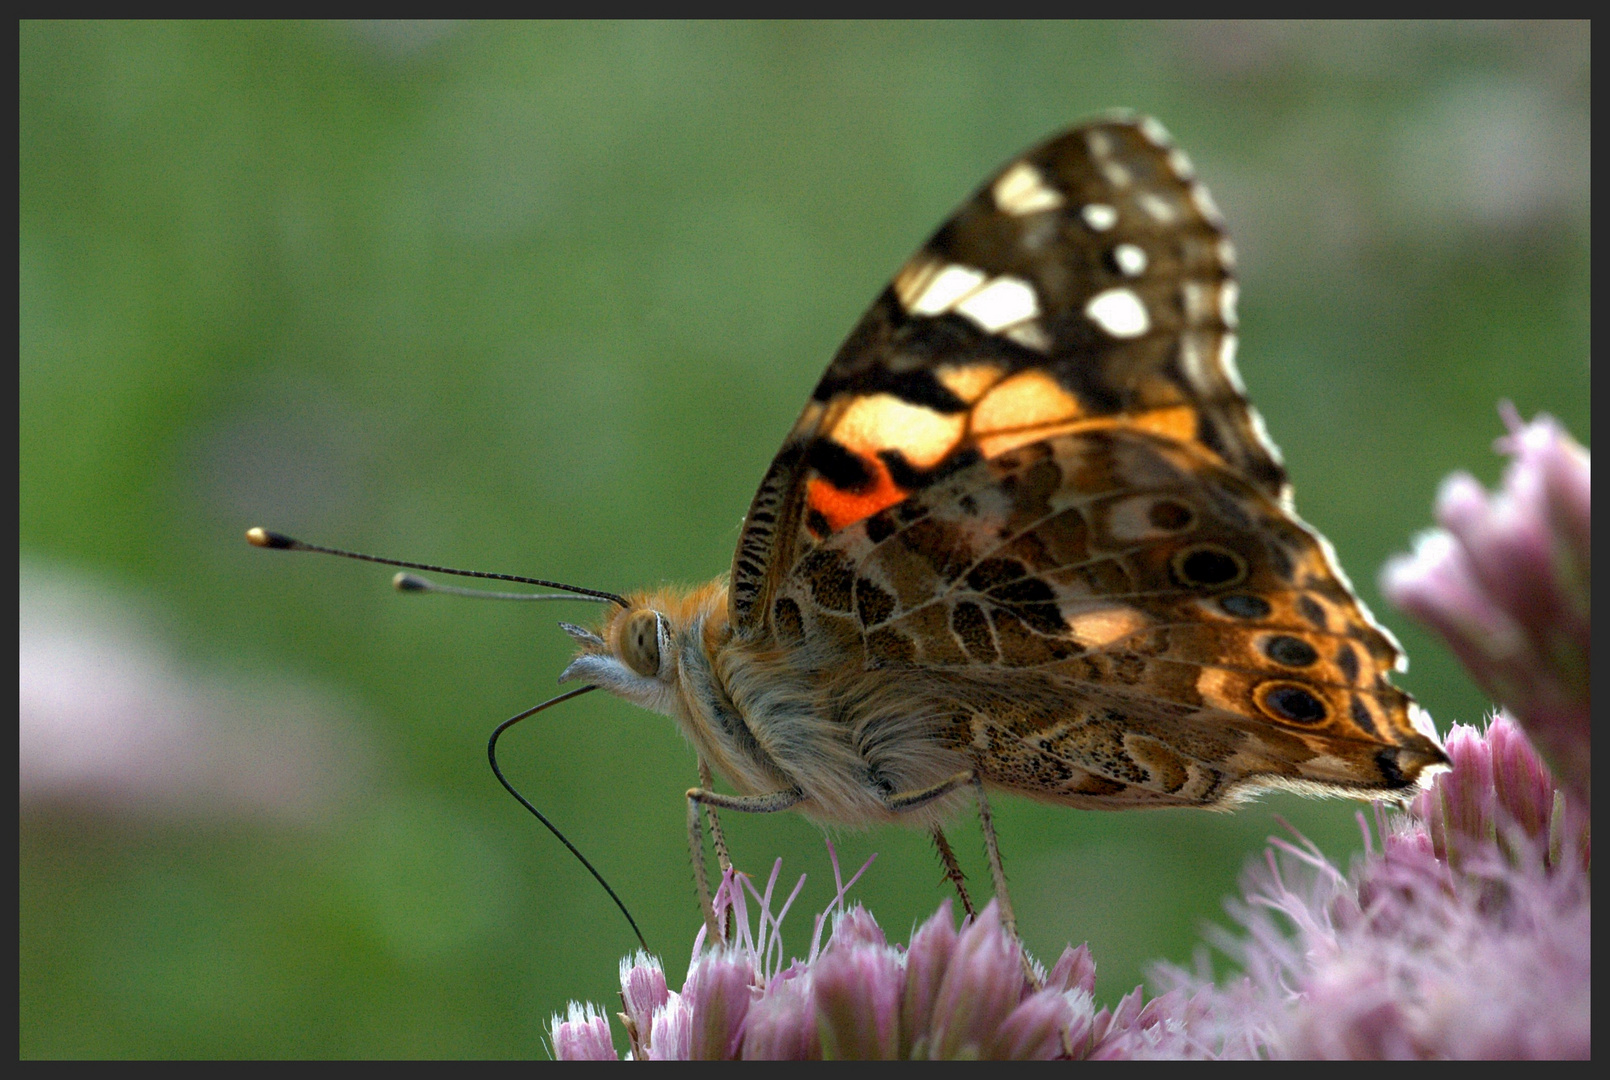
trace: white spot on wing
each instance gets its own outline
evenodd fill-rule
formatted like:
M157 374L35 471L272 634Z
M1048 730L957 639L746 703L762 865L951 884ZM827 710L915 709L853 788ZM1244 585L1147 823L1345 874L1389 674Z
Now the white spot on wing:
M1153 192L1143 192L1138 195L1137 200L1142 209L1158 223L1164 225L1173 224L1179 217L1178 207L1171 201Z
M932 277L916 294L913 300L906 305L911 314L932 316L942 314L952 309L958 301L979 286L985 279L984 272L957 264L949 264Z
M1129 288L1120 287L1106 290L1091 298L1084 308L1084 314L1112 337L1123 339L1138 337L1146 333L1150 327L1150 321L1145 306L1138 296Z
M1235 359L1238 342L1237 335L1227 332L1220 341L1220 366L1235 392L1245 398L1247 391Z
M1139 128L1144 137L1154 145L1160 147L1167 147L1172 141L1170 136L1165 127L1152 116L1142 116L1139 121Z
M1238 324L1238 318L1236 306L1238 299L1238 287L1234 281L1227 281L1222 284L1219 297L1220 315L1226 327L1235 328Z
M1431 716L1428 711L1416 703L1411 702L1408 707L1410 721L1415 730L1424 735L1440 746L1442 744ZM1396 669L1405 672L1407 668L1406 653L1402 660L1401 666ZM1439 767L1434 767L1438 772L1443 770Z
M1137 245L1129 243L1121 243L1113 249L1114 260L1121 272L1130 277L1136 277L1143 273L1146 269L1148 262L1145 252Z
M1034 289L1022 279L1003 274L956 305L954 310L972 320L987 331L993 333L1037 317L1039 312Z
M1223 215L1205 186L1199 183L1195 183L1190 186L1191 197L1198 210L1206 220L1216 225L1222 223Z
M1207 322L1216 315L1215 290L1212 285L1198 280L1187 280L1182 285L1182 298L1185 320L1188 325L1200 325Z
M1263 418L1255 407L1248 405L1247 409L1249 421L1255 437L1274 463L1278 465L1284 465L1282 452L1269 435ZM1339 566L1333 567L1339 574Z
M1168 161L1171 169L1179 179L1188 181L1194 177L1194 167L1187 155L1181 149L1175 148L1168 153Z
M892 285L902 306L909 311L918 298L922 295L942 266L942 262L920 253L913 258L898 271L893 280Z
M1112 206L1100 203L1091 203L1082 207L1080 213L1082 218L1087 226L1094 231L1101 232L1109 230L1117 223L1118 213Z
M1003 336L1027 347L1043 353L1050 350L1052 343L1049 337L1037 322L1026 322L1003 331Z
M1205 396L1211 395L1214 388L1209 373L1204 348L1207 335L1200 331L1187 331L1181 335L1179 352L1181 369L1186 380L1194 390Z
M1085 133L1087 145L1094 161L1110 185L1115 188L1126 188L1132 183L1132 174L1128 168L1113 158L1114 145L1111 136L1105 131L1095 127Z
M1058 208L1065 203L1064 195L1048 186L1040 171L1028 162L1018 162L1009 168L993 185L992 194L997 206L1005 213L1015 216L1020 216Z
M1099 166L1104 176L1112 187L1120 189L1129 187L1133 180L1132 172L1124 165L1116 161L1110 159L1098 161Z

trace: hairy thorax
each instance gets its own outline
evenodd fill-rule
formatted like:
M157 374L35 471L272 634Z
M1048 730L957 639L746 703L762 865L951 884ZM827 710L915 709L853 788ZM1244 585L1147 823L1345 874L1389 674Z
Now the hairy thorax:
M761 795L797 789L804 799L794 808L823 822L850 826L892 821L928 828L947 816L966 796L959 792L897 816L887 806L888 797L933 787L967 768L965 722L958 728L954 698L937 679L930 683L917 671L904 678L867 668L864 658L846 664L843 654L819 658L806 649L782 649L767 635L741 636L731 632L725 583L718 581L690 591L661 590L628 596L630 606L614 611L561 678L586 680L675 720L700 755L740 795ZM657 658L646 655L649 626L654 626Z

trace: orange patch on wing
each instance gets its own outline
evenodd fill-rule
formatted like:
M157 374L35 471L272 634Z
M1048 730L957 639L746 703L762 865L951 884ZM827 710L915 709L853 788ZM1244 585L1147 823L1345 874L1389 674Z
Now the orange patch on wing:
M948 415L924 406L912 404L888 393L878 393L853 398L828 433L836 441L864 459L875 460L879 450L897 450L914 467L928 469L941 461L960 443L968 418L962 413Z
M835 533L906 499L909 493L895 484L882 460L868 455L857 455L873 478L858 491L842 490L821 476L814 476L807 483L806 504L809 509L821 513L827 522L830 532Z
M1198 437L1198 413L1188 404L1155 409L1121 418L1120 422L1125 425L1168 437L1181 442L1195 442Z
M997 365L985 363L960 365L942 365L935 373L940 383L969 405L973 404L1001 379L1002 371Z
M1121 427L1142 430L1188 444L1218 461L1222 460L1198 442L1198 414L1191 406L1181 405L1149 410L1144 412L1088 417L1073 417L1038 423L1032 419L1017 426L979 433L975 442L983 458L993 458L1021 446L1071 432ZM993 391L985 400L989 402L995 396ZM975 409L975 433L977 428Z
M1063 423L1082 418L1086 413L1076 396L1065 389L1048 373L1027 369L993 386L978 402L971 415L972 434L980 437L997 432Z

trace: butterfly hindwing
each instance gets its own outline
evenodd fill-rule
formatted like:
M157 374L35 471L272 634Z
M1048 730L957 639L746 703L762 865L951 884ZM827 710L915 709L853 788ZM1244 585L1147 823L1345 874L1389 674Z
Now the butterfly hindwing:
M840 531L812 551L783 585L778 601L790 612L790 638L823 649L858 637L864 664L880 669L922 669L928 677L953 680L965 717L950 737L983 748L988 780L1061 801L1191 803L1223 800L1243 779L1389 788L1441 757L1411 717L1412 702L1386 680L1400 653L1338 578L1323 544L1261 490L1196 447L1137 429L1109 427L1062 434L977 463L889 508Z

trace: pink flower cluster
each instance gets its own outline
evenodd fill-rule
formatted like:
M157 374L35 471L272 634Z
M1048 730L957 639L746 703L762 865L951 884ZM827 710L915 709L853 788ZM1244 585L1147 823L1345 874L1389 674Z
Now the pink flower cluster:
M827 946L819 946L825 918L819 917L810 956L780 969L777 931L788 903L774 916L769 909L776 869L763 895L740 876L728 875L717 903L738 930L734 941L696 952L681 993L670 991L658 961L641 953L622 965L621 994L629 1055L638 1060L735 1059L783 1060L1026 1059L1202 1056L1188 1035L1193 1005L1182 991L1145 1001L1138 987L1112 1010L1093 1007L1095 967L1086 946L1067 949L1049 972L1037 967L1033 982L1024 971L1017 941L1004 929L994 902L957 930L948 901L914 932L908 947L891 945L870 913L858 905L844 909L842 887ZM571 1003L567 1018L554 1017L550 1030L555 1056L561 1059L615 1059L607 1019L593 1007ZM761 906L758 931L752 933L742 897L746 887Z
M1218 933L1216 943L1245 974L1216 987L1207 975L1163 967L1158 982L1195 995L1202 1013L1197 1039L1256 1056L1309 1059L1456 1058L1585 1058L1591 1055L1591 888L1587 819L1557 788L1515 724L1500 715L1485 732L1457 725L1447 741L1453 764L1404 814L1377 814L1378 850L1365 827L1366 853L1351 876L1342 873L1310 844L1276 841L1263 862L1248 872L1244 899L1228 905L1241 934Z

